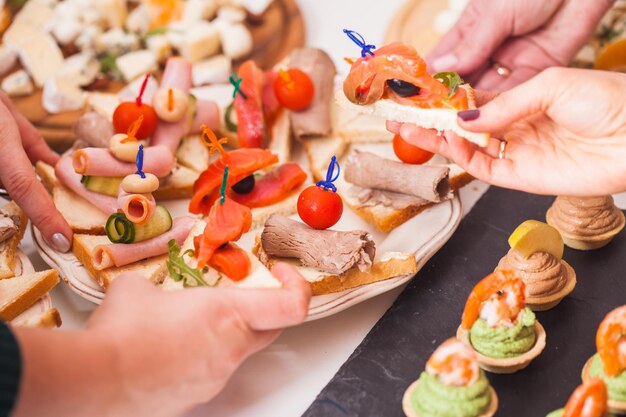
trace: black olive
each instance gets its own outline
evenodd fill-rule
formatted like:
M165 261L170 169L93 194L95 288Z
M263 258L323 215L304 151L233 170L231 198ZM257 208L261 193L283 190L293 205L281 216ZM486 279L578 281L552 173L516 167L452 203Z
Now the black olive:
M249 175L249 176L240 181L232 186L232 189L235 193L240 194L246 194L250 193L253 189L255 185L255 179L254 175Z
M420 87L414 85L408 82L402 80L396 79L388 79L387 82L388 87L394 91L398 95L402 97L409 97L418 95L420 92Z

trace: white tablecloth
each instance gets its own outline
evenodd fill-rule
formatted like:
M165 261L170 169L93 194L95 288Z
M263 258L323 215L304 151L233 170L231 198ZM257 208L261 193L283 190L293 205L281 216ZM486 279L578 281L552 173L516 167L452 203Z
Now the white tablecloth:
M199 407L188 414L188 417L213 416L295 416L303 413L315 397L362 340L375 323L390 306L400 292L399 288L334 316L287 330L278 340L265 350L248 359L233 377L222 393L210 403ZM342 34L342 28L354 29L364 35L367 42L380 46L388 23L403 0L389 0L385 2L354 0L298 0L306 19L308 44L327 50L339 66L344 56L356 56L359 49ZM61 283L52 293L53 303L60 310L64 323L62 329L75 329L83 327L94 305L76 296ZM487 187L483 184L475 182L463 190L461 197L466 214ZM35 250L29 233L25 238L22 246L39 271L47 267Z

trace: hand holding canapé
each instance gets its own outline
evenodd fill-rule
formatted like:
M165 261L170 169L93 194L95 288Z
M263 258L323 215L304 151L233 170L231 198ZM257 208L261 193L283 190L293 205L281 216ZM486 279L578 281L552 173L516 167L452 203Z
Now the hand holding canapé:
M479 109L459 113L459 123L463 129L475 132L490 132L492 137L487 147L479 147L449 131L440 136L435 131L423 129L411 124L388 122L387 128L415 145L450 158L476 178L494 185L540 194L583 196L610 194L626 190L626 123L626 109L623 105L623 96L626 91L626 77L621 74L577 69L551 68L518 87L495 96L477 94ZM501 141L507 141L503 147Z

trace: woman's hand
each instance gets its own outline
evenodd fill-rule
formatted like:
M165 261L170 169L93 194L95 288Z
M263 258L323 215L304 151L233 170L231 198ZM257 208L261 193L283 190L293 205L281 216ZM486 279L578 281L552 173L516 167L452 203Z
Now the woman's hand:
M431 70L436 72L456 70L477 88L494 91L503 91L529 79L548 67L567 65L589 38L599 21L614 1L610 0L510 0L504 1L482 0L471 0L458 22L443 38L428 57L428 63ZM494 62L510 70L510 74L504 77L496 73Z
M42 330L15 329L24 359L24 368L19 401L13 416L127 416L174 417L200 403L210 400L221 390L238 366L249 356L265 347L277 338L283 328L301 323L306 317L311 294L310 286L295 270L284 264L277 264L272 272L284 285L278 289L199 288L174 291L166 291L156 288L141 276L123 276L114 281L103 304L94 314L84 332L54 332Z
M626 108L623 104L626 93L626 75L599 71L557 68L550 68L525 83L498 95L478 94L480 109L460 113L459 124L465 129L478 132L490 132L493 136L488 147L483 149L450 132L439 137L436 132L419 128L413 125L388 122L388 129L416 145L450 158L477 178L492 184L539 194L583 196L594 196L626 191ZM505 159L498 159L500 144L500 139L507 141Z
M4 93L0 93L0 158L0 179L9 194L26 213L33 223L42 233L47 242L59 251L66 252L71 248L72 230L54 205L51 197L37 178L31 166L39 160L54 166L60 157L51 150L41 136L29 121L16 109L11 101Z

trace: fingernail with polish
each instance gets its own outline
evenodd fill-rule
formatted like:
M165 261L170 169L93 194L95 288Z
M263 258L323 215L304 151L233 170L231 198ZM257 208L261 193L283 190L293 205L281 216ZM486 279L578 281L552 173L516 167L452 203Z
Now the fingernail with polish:
M470 109L472 110L468 110L457 112L457 116L464 121L470 121L478 119L480 115L480 113L479 109Z
M67 252L71 249L71 245L69 241L63 234L59 233L54 233L51 238L51 244L55 250L65 253Z
M456 56L452 54L448 54L437 58L432 61L432 70L439 72L452 69L458 64L458 60Z

